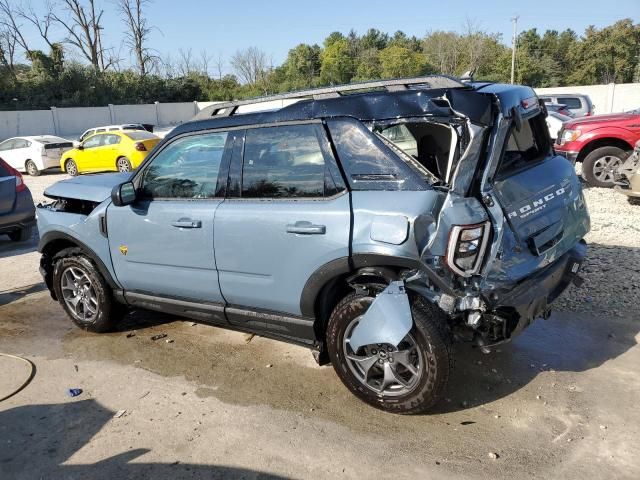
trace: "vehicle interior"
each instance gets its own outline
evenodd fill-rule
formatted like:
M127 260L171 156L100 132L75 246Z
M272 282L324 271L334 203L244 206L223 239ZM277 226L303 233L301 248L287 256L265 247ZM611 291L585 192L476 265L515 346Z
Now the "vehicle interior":
M452 140L457 141L457 132L454 137L455 130L449 125L431 122L419 121L381 125L377 125L374 130L398 148L415 159L432 174L444 183L448 181L447 175L452 153Z

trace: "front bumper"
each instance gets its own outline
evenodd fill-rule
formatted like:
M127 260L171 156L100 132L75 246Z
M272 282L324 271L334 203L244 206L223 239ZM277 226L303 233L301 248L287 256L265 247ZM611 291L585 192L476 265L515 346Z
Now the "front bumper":
M499 292L495 292L494 300L490 306L491 310L501 316L509 313L513 321L508 337L513 337L519 333L536 319L545 316L549 310L549 306L560 296L570 283L579 281L577 275L586 256L587 250L587 244L582 240L566 253L552 264L527 278L512 288Z
M556 149L556 153L568 159L571 163L575 165L579 152L571 151L563 151Z

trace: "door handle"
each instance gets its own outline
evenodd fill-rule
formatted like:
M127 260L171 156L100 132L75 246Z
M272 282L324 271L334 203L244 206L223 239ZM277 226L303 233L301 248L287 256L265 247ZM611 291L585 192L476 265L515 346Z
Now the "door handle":
M294 224L289 224L286 229L287 233L301 234L306 235L311 235L315 234L324 235L326 232L326 225L317 225L307 221L298 221Z
M201 228L202 224L202 222L198 220L193 220L185 218L183 218L178 220L171 223L172 227L183 228Z

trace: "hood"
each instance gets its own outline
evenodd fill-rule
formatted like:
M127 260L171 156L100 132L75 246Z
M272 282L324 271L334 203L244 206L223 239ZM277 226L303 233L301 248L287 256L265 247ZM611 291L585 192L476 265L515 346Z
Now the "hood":
M84 175L57 182L45 190L44 195L50 198L63 198L83 200L99 203L110 197L112 190L114 186L127 181L131 177L131 173L109 173L105 174Z
M625 113L615 113L613 114L606 114L587 117L582 117L577 119L573 119L565 124L565 128L570 129L578 127L596 128L616 124L622 124L619 126L624 126L629 122L640 122L640 115Z

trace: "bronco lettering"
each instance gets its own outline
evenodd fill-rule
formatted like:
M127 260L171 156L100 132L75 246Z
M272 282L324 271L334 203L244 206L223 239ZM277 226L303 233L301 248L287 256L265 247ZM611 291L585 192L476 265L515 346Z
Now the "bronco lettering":
M528 204L521 207L516 211L511 212L508 214L508 218L518 218L523 219L534 213L538 212L546 207L546 203L557 197L558 197L566 193L566 189L562 187L551 193L550 193L539 199L533 201L532 204ZM520 215L517 214L519 210Z

